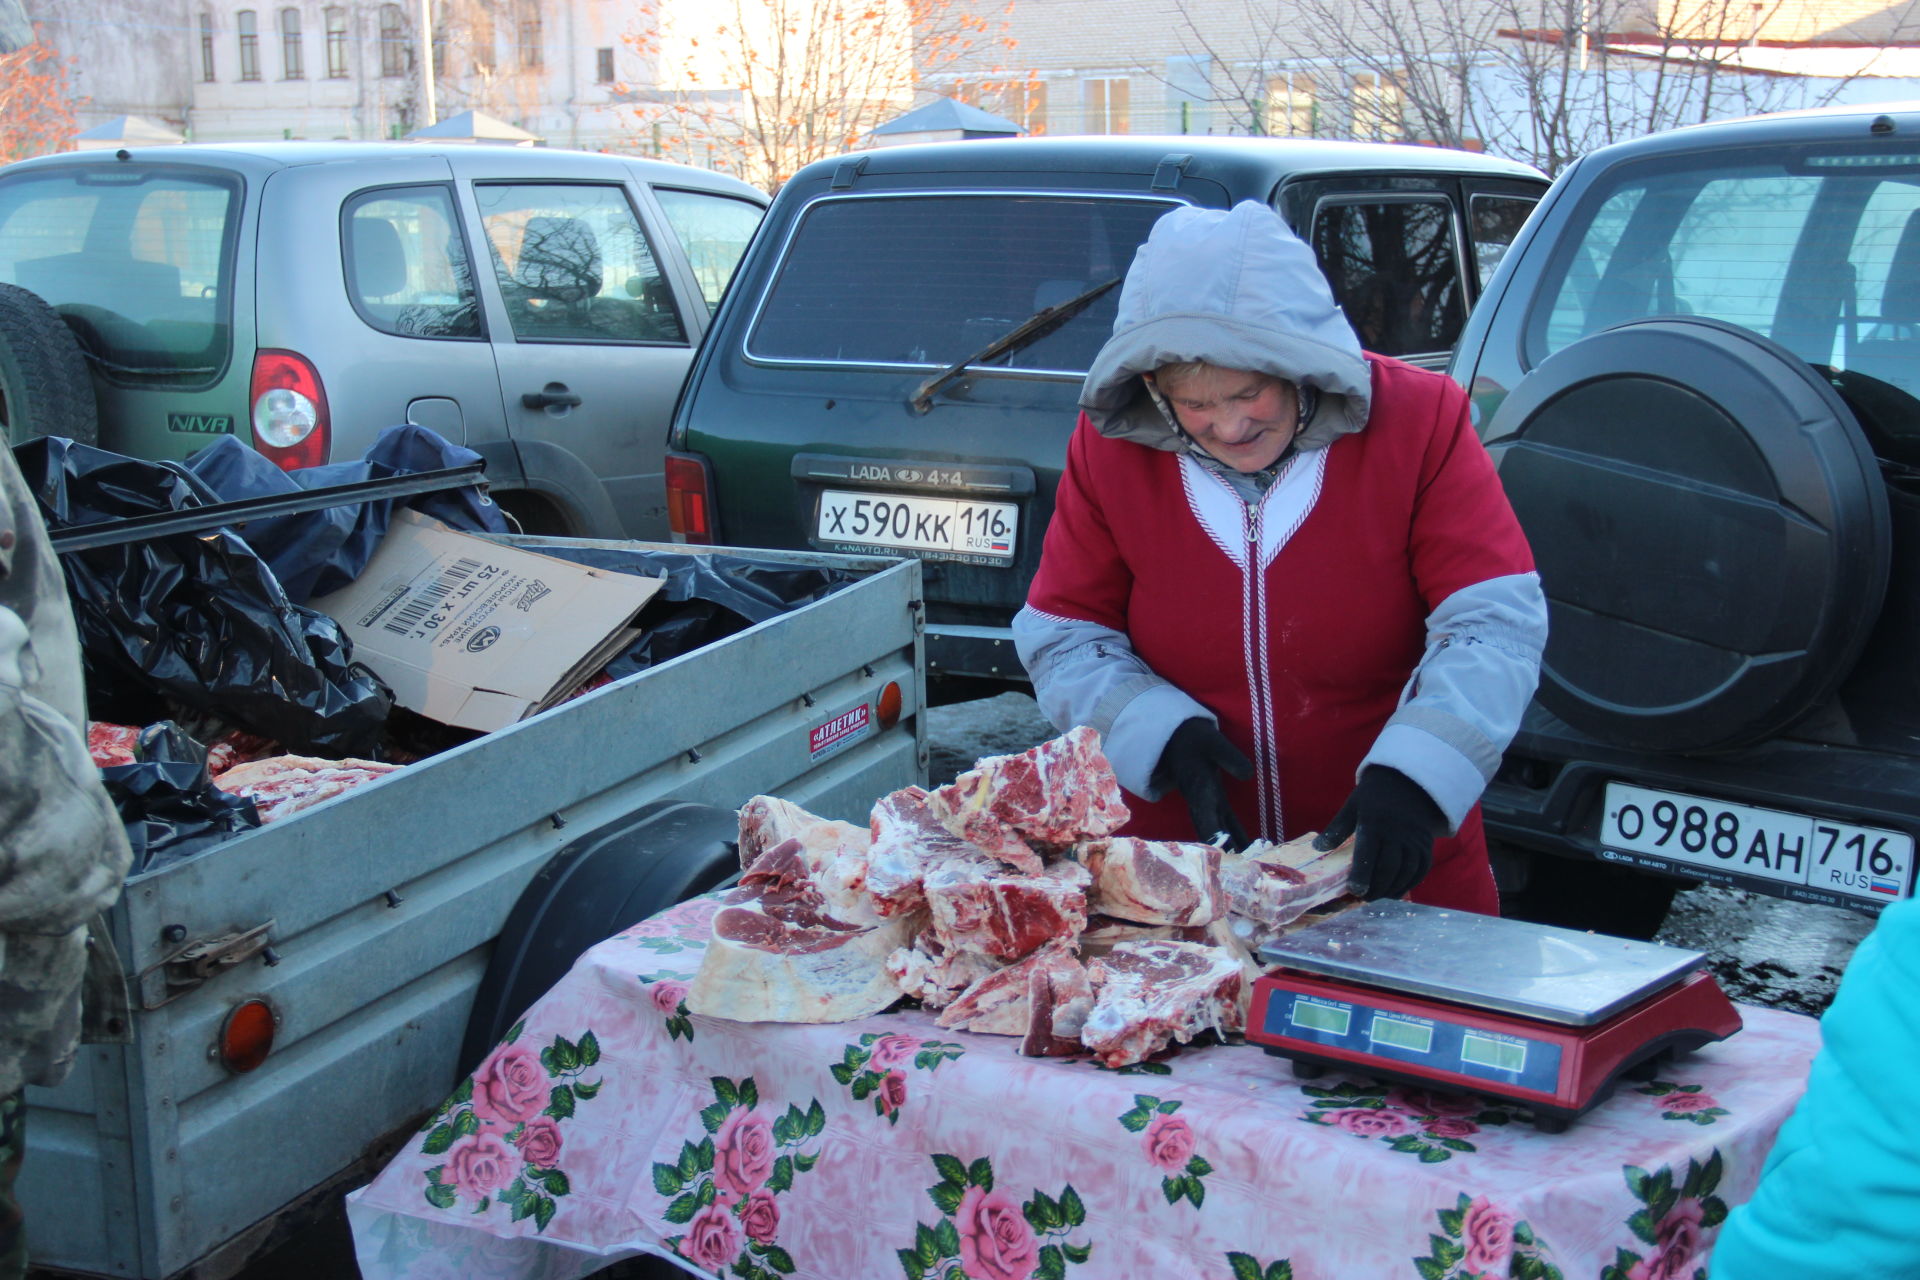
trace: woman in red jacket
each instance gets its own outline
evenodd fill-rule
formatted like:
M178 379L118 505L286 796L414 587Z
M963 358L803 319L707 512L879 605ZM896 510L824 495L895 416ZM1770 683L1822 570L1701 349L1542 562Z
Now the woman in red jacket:
M1362 351L1310 252L1267 207L1247 202L1230 211L1179 208L1158 221L1124 282L1114 333L1089 372L1038 574L1013 630L1043 712L1059 727L1085 723L1098 730L1135 814L1129 833L1164 839L1284 840L1312 830L1355 839L1354 891L1490 913L1498 909L1477 803L1536 685L1546 612L1529 549L1471 422L1467 397L1449 378Z

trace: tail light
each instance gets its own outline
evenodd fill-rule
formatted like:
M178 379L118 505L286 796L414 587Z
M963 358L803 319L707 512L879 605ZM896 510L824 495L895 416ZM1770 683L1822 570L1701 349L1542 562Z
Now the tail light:
M711 473L707 460L696 455L669 453L664 462L664 480L670 528L676 541L693 544L710 545L715 542Z
M903 695L899 682L889 682L882 690L877 702L876 714L879 725L884 730L892 729L898 722L903 709Z
M250 1072L262 1064L272 1049L278 1020L268 1003L258 999L250 999L235 1006L229 1013L222 1026L216 1049L218 1060L231 1071L238 1073Z
M264 349L256 352L251 381L251 422L255 448L284 471L321 464L329 460L330 422L325 393L313 364L300 355L288 351Z

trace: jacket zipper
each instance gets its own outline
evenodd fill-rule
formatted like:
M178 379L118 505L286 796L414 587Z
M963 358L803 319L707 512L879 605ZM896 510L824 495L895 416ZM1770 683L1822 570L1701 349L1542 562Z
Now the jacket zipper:
M1243 648L1248 678L1253 741L1259 838L1277 842L1283 837L1282 813L1276 766L1277 758L1272 721L1271 684L1267 667L1267 629L1266 584L1261 555L1263 502L1246 504L1244 526L1246 554L1243 582Z

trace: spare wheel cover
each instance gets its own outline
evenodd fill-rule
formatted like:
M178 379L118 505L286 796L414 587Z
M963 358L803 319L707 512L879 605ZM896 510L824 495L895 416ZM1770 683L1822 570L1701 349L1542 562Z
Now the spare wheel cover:
M1833 692L1856 659L1885 593L1891 547L1886 495L1872 450L1841 399L1804 361L1749 329L1695 317L1632 321L1574 342L1533 369L1495 412L1485 439L1532 546L1550 607L1550 630L1538 698L1571 726L1612 743L1644 749L1700 752L1748 744L1779 732Z

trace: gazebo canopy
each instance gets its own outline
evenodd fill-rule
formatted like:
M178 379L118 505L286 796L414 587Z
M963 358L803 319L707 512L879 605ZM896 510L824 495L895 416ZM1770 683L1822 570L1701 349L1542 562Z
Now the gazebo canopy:
M1013 137L1024 132L1019 124L952 98L942 97L875 127L871 136L877 141L901 141L894 135L914 135L913 141L924 140L928 134L945 138Z
M75 134L74 138L76 149L103 149L135 146L180 144L185 142L184 135L165 126L136 115L122 115Z
M417 129L406 135L406 141L463 142L480 144L530 146L542 140L537 135L476 110L466 110L432 125Z

